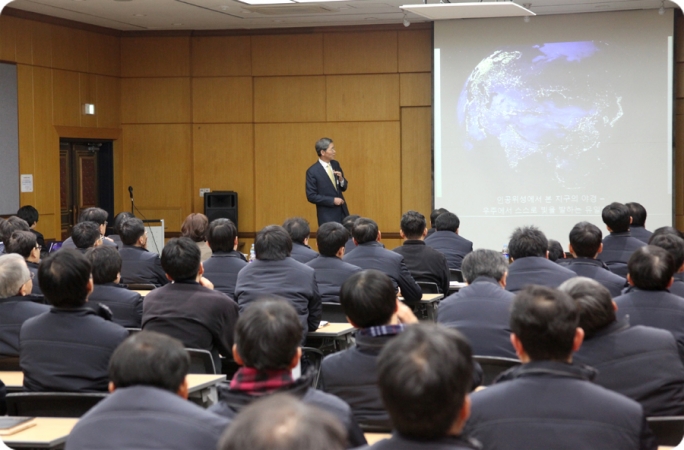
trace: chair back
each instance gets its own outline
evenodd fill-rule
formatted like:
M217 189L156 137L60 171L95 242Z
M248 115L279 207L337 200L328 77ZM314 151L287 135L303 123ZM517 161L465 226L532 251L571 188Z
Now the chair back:
M239 369L240 365L236 363L231 354L226 357L221 356L221 373L226 375L227 380L230 381Z
M498 375L512 367L522 364L519 360L510 358L481 356L473 356L473 360L480 364L483 371L483 378L482 385L485 386L491 385Z
M429 282L417 281L418 286L420 287L423 294L437 294L441 293L439 288L437 284L433 282Z
M658 446L666 446L671 447L678 446L682 441L684 437L684 416L665 416L661 417L651 417L647 418L648 423L655 437Z
M140 283L138 284L128 284L126 285L127 289L132 290L136 290L136 291L140 290L145 291L153 290L157 287L153 284L150 284Z
M107 397L108 393L75 393L53 392L25 392L21 393L8 393L6 397L8 416L15 416L42 417L67 417L76 418L80 417L102 400Z
M449 269L450 275L450 281L455 281L460 283L464 282L464 279L461 270L453 269Z
M217 374L212 355L208 350L185 348L190 356L190 364L189 373L194 374Z
M305 359L308 363L309 367L311 367L315 370L315 374L312 380L311 385L312 389L317 387L320 375L320 369L323 357L324 357L323 353L319 350L315 348L307 347L302 347L302 354Z
M332 323L347 323L347 319L345 314L342 308L341 304L337 303L327 302L322 302L322 319Z
M19 356L4 356L0 355L0 371L21 371L21 368L19 364Z

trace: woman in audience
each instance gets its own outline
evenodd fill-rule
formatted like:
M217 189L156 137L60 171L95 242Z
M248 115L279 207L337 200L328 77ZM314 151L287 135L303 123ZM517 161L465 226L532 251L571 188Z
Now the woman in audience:
M187 237L193 240L199 247L201 251L201 261L204 262L212 256L212 251L206 241L206 236L209 226L208 218L204 214L198 213L193 213L187 216L182 225L181 232L182 237Z

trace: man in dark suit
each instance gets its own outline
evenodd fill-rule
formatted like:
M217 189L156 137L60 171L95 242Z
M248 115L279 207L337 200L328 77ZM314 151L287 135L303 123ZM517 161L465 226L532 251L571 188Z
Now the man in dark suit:
M642 242L647 243L653 233L645 229L645 224L647 216L647 210L640 204L635 202L631 202L626 204L630 211L630 214L632 218L632 222L630 226L630 230L631 236L642 241Z
M78 223L87 222L93 222L98 226L100 234L103 237L102 242L103 245L117 247L116 243L109 238L104 237L106 232L108 215L107 211L103 209L95 207L91 207L83 210L79 216ZM70 237L62 243L61 249L76 249L77 247L73 241L72 237Z
M329 222L320 226L317 233L317 240L320 256L308 262L306 265L314 269L317 283L322 302L328 302L339 303L339 299L340 289L344 282L353 274L361 271L361 268L345 262L342 259L345 253L345 245L348 234L347 230L341 225L335 222Z
M236 250L238 242L238 236L236 227L230 219L222 218L215 220L210 223L207 235L207 242L212 251L212 256L203 263L204 269L204 276L212 282L215 290L222 292L234 299L238 272L248 264L242 253Z
M548 250L548 240L542 231L534 226L516 228L511 236L508 246L512 263L509 268L506 289L515 293L530 284L535 284L552 287L557 287L568 279L576 276L575 272L565 268L547 259Z
M602 219L606 226L610 234L603 239L603 252L596 257L605 263L611 271L621 276L626 277L628 271L627 264L632 253L642 246L646 245L644 242L631 236L630 229L630 225L632 221L629 208L625 205L620 203L614 202L604 208L602 212Z
M558 448L560 438L564 449L612 449L655 450L657 446L649 429L641 405L635 401L590 382L596 371L572 364L572 355L582 344L584 333L579 326L579 307L567 294L545 286L529 286L516 295L512 306L510 324L512 330L511 341L523 364L503 373L492 386L471 395L471 415L465 427L466 434L480 441L484 447L502 450L530 448L545 449Z
M342 193L348 188L348 183L339 164L335 159L335 148L332 140L328 138L323 138L316 142L315 147L319 160L306 171L306 195L309 202L316 205L318 222L319 226L330 221L341 223L345 217L350 214Z
M120 236L124 245L119 251L122 261L121 278L121 282L125 284L152 284L156 286L161 286L166 285L169 281L166 277L160 261L159 256L155 253L150 252L146 249L148 237L142 220L135 218L130 218L121 224L120 229Z
M445 255L448 263L449 269L460 270L462 261L467 254L473 250L473 243L459 235L460 220L454 213L446 212L439 215L435 222L436 231L425 240L426 244Z
M395 287L399 287L402 295L407 303L414 304L420 301L422 297L422 291L413 278L405 264L403 258L400 254L385 249L380 242L381 234L376 223L372 220L367 218L360 218L354 223L353 236L357 248L343 258L345 262L355 265L363 269L375 269L385 273L391 278Z
M670 253L674 260L676 271L673 277L673 282L669 289L670 292L684 298L684 281L682 277L684 274L684 240L677 235L670 233L661 233L657 234L653 234L649 242L649 245L653 245L664 249Z
M593 382L609 389L622 394L642 404L646 416L678 416L684 414L684 367L678 357L677 344L672 334L667 331L643 326L630 326L628 317L617 321L616 314L617 307L611 298L609 291L594 280L582 276L566 281L559 289L571 296L579 306L580 312L579 326L585 331L585 339L579 351L574 354L573 361L595 368L599 372Z
M36 235L28 231L16 231L12 233L7 246L7 253L15 253L21 255L25 260L29 270L32 274L34 281L31 294L38 295L43 295L38 285L37 274L41 256L41 247L38 245Z
M355 221L361 217L358 215L349 215L343 219L342 224L348 231L348 239L345 245L345 254L347 254L355 248L356 246L353 240L353 229Z
M283 227L291 237L293 245L291 253L292 258L304 264L305 264L319 256L316 252L309 247L310 228L307 220L301 217L293 217L285 220Z
M72 229L72 238L77 250L83 254L89 249L98 246L102 244L102 236L98 225L92 222L87 221L76 224Z
M468 339L475 355L514 358L518 358L510 342L510 330L509 326L510 310L514 294L505 290L508 268L508 264L501 254L492 250L479 249L468 254L463 261L462 270L467 286L440 303L439 307L438 322L462 332Z
M132 336L122 343L112 356L109 368L110 380L109 387L110 395L95 406L82 417L68 436L66 447L71 450L88 450L96 448L102 450L137 449L142 450L153 449L184 450L188 449L215 450L220 437L230 422L188 401L188 387L186 378L190 365L190 359L181 342L159 333L144 331Z
M47 253L47 249L45 247L45 242L43 234L37 231L36 227L39 220L39 213L36 208L30 205L25 205L18 210L16 215L28 223L30 229L29 231L35 235L37 243L41 249L45 249L44 252Z
M427 235L428 237L432 235L436 230L435 225L437 217L443 213L448 212L449 212L447 209L443 208L439 208L433 210L430 215L430 227L428 230Z
M0 239L2 242L2 246L0 254L6 253L7 249L6 248L13 233L17 231L25 231L30 232L30 229L27 223L22 219L16 216L10 216L7 220L0 218Z

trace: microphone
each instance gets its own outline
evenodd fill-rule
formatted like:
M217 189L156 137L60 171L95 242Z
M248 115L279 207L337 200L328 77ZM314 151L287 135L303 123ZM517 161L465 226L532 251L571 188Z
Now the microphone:
M128 189L131 201L132 199L133 201L133 187L131 186L129 186Z

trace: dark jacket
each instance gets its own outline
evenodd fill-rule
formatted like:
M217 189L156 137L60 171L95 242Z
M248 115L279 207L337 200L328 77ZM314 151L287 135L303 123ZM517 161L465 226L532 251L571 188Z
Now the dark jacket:
M463 288L458 292L448 297L440 303L438 313L438 322L452 328L456 328L466 336L470 342L474 355L512 358L518 359L510 341L510 335L511 331L509 327L510 308L515 295L503 289L495 279L487 277L478 277L470 285Z
M359 245L352 253L344 256L344 261L350 264L355 265L363 269L373 269L381 271L387 274L392 280L395 287L400 287L402 296L409 303L416 303L420 301L422 297L422 292L420 288L416 283L405 264L402 256L397 253L385 249L377 240Z
M632 237L629 231L626 232L611 233L603 239L603 251L598 254L597 258L605 263L611 271L623 277L628 274L627 263L633 252L646 244L640 240Z
M672 285L669 289L670 293L684 298L684 272L682 273L675 273L673 277L674 281Z
M354 242L352 237L350 237L345 244L345 255L349 253L351 251L355 249L356 245Z
M73 241L72 237L69 237L63 242L61 247L59 248L62 249L71 249L76 250L77 248ZM111 246L120 249L116 243L112 240L108 239L103 239L102 244L106 246Z
M319 254L306 245L294 242L293 243L291 257L299 262L305 264L319 256Z
M594 372L561 362L539 361L529 363L512 369L502 374L495 384L471 395L472 404L471 415L467 422L464 433L482 442L484 448L501 450L540 449L655 450L657 446L646 423L641 404L590 382Z
M53 308L48 312L25 321L20 332L20 365L24 374L24 388L29 391L95 392L107 390L109 381L108 366L111 355L121 342L127 338L129 334L127 330L119 325L105 320L88 307L73 309Z
M26 297L20 296L16 296L3 299L0 299L0 355L5 356L19 356L19 336L21 327L26 320L33 317L50 311L50 306L36 303Z
M429 282L436 283L441 293L447 294L449 292L450 274L446 258L442 253L425 244L423 240L405 240L403 245L394 249L393 251L403 256L404 262L412 276L416 282Z
M235 299L235 288L238 272L247 265L247 262L240 252L235 251L229 252L214 252L211 257L203 263L204 269L204 277L211 281L214 285L214 289L223 293Z
M649 240L653 233L647 230L643 227L630 226L630 233L632 237L637 239L647 244Z
M664 330L641 326L630 327L628 318L612 323L590 336L585 338L579 351L574 354L573 359L576 363L588 365L596 369L598 374L594 382L606 388L624 395L642 404L646 416L678 416L684 414L684 367L678 357L677 344L672 334Z
M73 450L119 450L123 449L146 450L166 449L171 450L216 450L219 439L231 421L207 411L171 392L150 386L140 385L118 389L91 409L80 419L67 438L66 449Z
M332 302L339 303L339 295L342 284L352 275L357 272L361 271L361 268L345 262L336 257L327 257L322 255L310 261L306 265L314 269L317 283L322 302Z
M318 160L306 171L306 183L305 187L307 200L316 205L317 217L319 226L327 222L336 222L341 223L344 218L349 215L348 207L346 202L338 206L334 205L334 198L341 198L344 200L343 192L348 188L348 181L345 179L343 187L335 176L335 186L331 181L327 172ZM338 162L333 159L330 163L332 170L341 172L344 179L344 174Z
M626 279L610 271L603 261L595 259L579 257L572 259L572 258L563 260L562 266L574 272L579 276L590 278L596 281L608 289L613 298L621 295L622 291L627 285Z
M33 283L32 294L37 295L43 295L39 285L38 278L38 272L39 264L37 263L26 261L28 267L30 272L33 273Z
M515 260L509 267L506 290L516 292L522 289L527 285L534 284L556 288L568 279L576 277L576 273L553 262L543 257L524 257Z
M122 259L121 278L121 283L126 284L153 284L156 286L163 286L169 283L161 264L159 256L155 253L150 252L143 248L126 245L118 251Z
M143 309L143 298L139 293L127 289L122 285L114 283L105 283L107 284L96 285L88 300L87 306L97 311L98 304L103 304L109 308L113 314L112 321L124 327L131 328L140 328L141 324Z
M110 235L106 237L110 238L116 245L118 249L122 248L124 244L123 243L119 235Z
M449 436L434 440L413 440L402 437L399 433L395 433L388 439L384 439L367 448L373 450L416 450L420 449L433 450L477 450L482 448L480 444L476 440L467 438L463 436Z
M425 243L431 247L445 255L450 269L460 270L462 261L465 256L473 250L473 243L452 231L436 231L425 239Z

